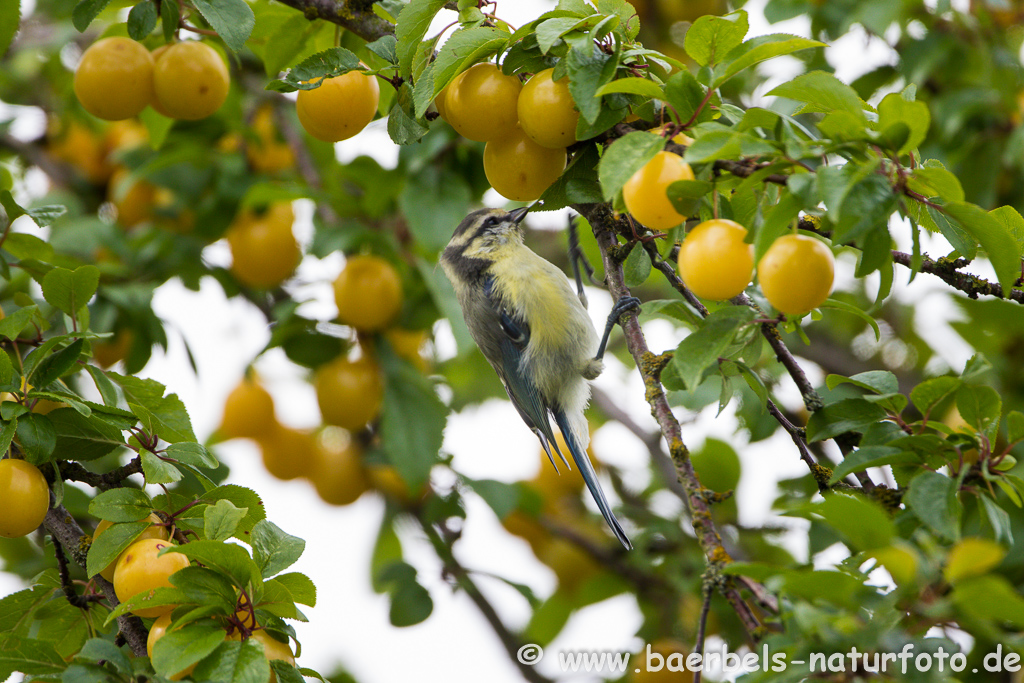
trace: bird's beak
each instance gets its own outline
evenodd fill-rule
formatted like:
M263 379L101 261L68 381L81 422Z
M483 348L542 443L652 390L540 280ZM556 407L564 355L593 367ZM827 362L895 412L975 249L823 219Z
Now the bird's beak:
M522 221L529 210L530 207L522 207L512 210L509 214L510 219L517 225Z

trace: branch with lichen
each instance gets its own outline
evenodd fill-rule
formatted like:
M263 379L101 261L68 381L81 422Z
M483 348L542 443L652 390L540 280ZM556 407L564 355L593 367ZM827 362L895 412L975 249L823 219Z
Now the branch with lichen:
M627 346L640 371L646 387L646 398L668 444L672 462L684 492L681 497L688 508L697 539L711 567L721 567L732 561L712 520L708 490L702 486L691 463L688 450L682 438L680 424L673 414L660 381L660 372L664 365L648 347L635 313L623 315L620 319ZM615 299L631 295L625 284L622 263L611 256L619 246L616 237L615 220L610 206L606 204L583 204L572 207L586 218L592 227L602 252L609 291ZM724 581L721 587L721 593L731 605L751 637L756 641L762 634L761 624L732 581ZM661 457L660 450L651 454Z
M377 15L372 8L373 2L366 0L277 0L281 3L298 10L310 21L321 19L338 25L367 41L371 42L385 35L393 35L395 26Z

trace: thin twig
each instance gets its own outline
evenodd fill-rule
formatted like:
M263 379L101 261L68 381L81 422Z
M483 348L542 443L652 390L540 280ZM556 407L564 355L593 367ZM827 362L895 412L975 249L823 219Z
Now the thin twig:
M466 570L455 557L449 542L444 539L432 525L421 518L417 518L424 532L442 561L445 571L475 604L496 634L510 657L526 680L532 683L554 683L550 680L538 673L535 668L520 660L520 649L523 644L505 625L495 609L481 592Z
M308 20L322 19L339 25L365 40L370 42L386 35L393 35L395 27L366 8L370 3L355 3L350 0L277 0L281 3L301 11Z

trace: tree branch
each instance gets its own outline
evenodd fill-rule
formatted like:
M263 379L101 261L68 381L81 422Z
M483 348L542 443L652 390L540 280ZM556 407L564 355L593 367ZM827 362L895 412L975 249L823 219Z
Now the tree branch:
M69 512L62 506L56 506L48 510L43 525L53 538L55 543L68 551L75 562L85 570L87 564L87 554L90 543L81 528ZM126 615L117 618L120 631L136 656L145 656L148 632L139 617ZM97 575L91 579L102 591L112 609L120 604L111 583Z
M521 661L518 656L523 643L507 628L494 608L473 581L468 572L456 559L452 550L450 540L443 539L436 529L422 518L417 516L419 523L444 565L444 570L467 595L477 607L495 632L509 656L516 665L525 679L531 683L554 683L550 680L538 673L534 667Z
M729 563L730 558L715 527L704 487L700 484L689 457L689 452L683 441L680 426L672 412L659 379L661 367L647 345L635 313L623 315L620 320L628 347L644 380L647 400L666 440L680 481L685 491L684 501L690 511L693 528L710 566L719 567ZM629 294L621 264L610 256L619 246L616 240L615 219L608 204L583 204L572 207L587 219L591 225L602 251L607 283L613 298L618 299ZM727 581L721 588L722 594L733 607L753 640L761 638L761 626L733 585Z
M352 0L277 0L281 3L298 10L310 21L320 19L337 24L350 31L364 40L371 42L385 35L393 35L395 27L375 14L372 9L373 2Z

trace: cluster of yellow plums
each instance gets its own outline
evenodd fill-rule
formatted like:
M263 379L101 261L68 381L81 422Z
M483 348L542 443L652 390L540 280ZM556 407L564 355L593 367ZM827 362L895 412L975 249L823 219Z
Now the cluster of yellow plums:
M434 102L440 116L465 138L485 142L484 159L485 174L492 187L504 197L517 201L535 201L562 173L566 164L566 147L574 143L579 114L568 88L568 79L552 80L553 68L535 73L524 85L516 75L505 75L494 63L479 63L458 75L439 93Z
M379 417L384 395L384 377L369 341L372 335L382 334L396 354L425 371L426 365L420 351L426 340L426 332L406 330L392 325L403 305L402 278L387 260L371 255L351 255L333 285L339 321L357 331L360 336L361 355L354 358L346 353L320 366L314 374L313 382L325 427L316 433L299 430L281 425L276 418L272 397L255 377L246 377L227 397L220 432L227 438L251 438L259 444L266 470L283 481L305 476L311 481L324 501L336 505L349 505L370 488L378 489L403 502L410 502L414 499L392 466L365 464L361 447L349 434L363 429Z
M700 223L688 232L681 244L678 257L679 271L685 285L697 296L713 300L730 299L742 293L752 279L754 271L754 248L746 240L748 230L735 221L717 218ZM801 315L819 307L827 298L834 283L834 257L830 248L821 240L802 234L788 234L778 238L771 244L757 264L758 277L762 292L775 309L786 315ZM655 230L669 230L684 222L687 217L677 212L666 191L673 182L695 179L692 168L677 154L661 150L631 177L623 187L623 200L629 213L644 225ZM692 140L678 133L672 140L680 144L690 144Z
M135 116L148 106L167 117L182 120L199 120L216 112L226 99L230 85L230 79L226 64L218 52L204 42L188 40L162 46L151 52L138 42L122 36L99 39L84 52L75 73L73 85L76 96L85 110L103 120L123 120Z
M191 561L184 554L164 551L175 544L169 540L168 524L152 512L147 519L151 525L99 575L112 582L119 601L125 602L141 595L150 597L157 588L172 588L171 576L176 572L189 566ZM277 640L256 624L252 611L246 608L249 599L243 594L239 599L239 608L234 618L244 626L250 637L263 645L267 660L279 659L294 665L294 656L289 645ZM155 619L150 628L147 643L147 653L152 656L154 644L166 634L171 622L171 613L177 605L170 604L148 607L141 605L131 611L136 616ZM93 538L94 542L113 525L110 521L102 520L97 526ZM243 632L229 625L225 630L225 639L240 640ZM171 680L179 680L192 673L194 664L172 675Z

